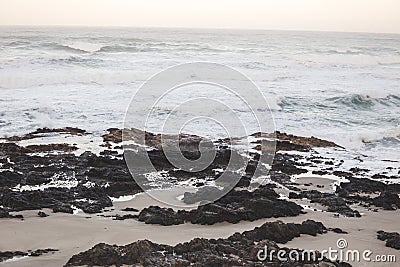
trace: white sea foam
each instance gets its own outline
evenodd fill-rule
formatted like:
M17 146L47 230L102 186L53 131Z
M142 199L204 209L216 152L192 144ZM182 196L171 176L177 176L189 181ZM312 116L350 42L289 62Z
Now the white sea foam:
M49 183L47 183L39 185L22 185L20 184L11 189L17 191L28 191L43 190L49 188L72 188L78 186L78 182L73 174L70 178L67 174L54 174Z
M110 197L110 199L114 202L124 202L129 201L135 198L138 194L134 194L136 195L129 195L121 196L116 198L114 197Z
M86 52L95 52L100 50L103 46L104 45L92 43L78 42L73 43L68 45L67 46L77 50L80 50Z
M28 258L30 256L15 256L10 259L8 259L0 263L1 264L9 263L14 262Z

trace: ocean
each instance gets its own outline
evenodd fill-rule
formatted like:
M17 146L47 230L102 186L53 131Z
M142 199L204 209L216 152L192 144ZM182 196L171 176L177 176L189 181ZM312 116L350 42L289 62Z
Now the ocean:
M224 64L241 72L253 80L265 96L270 106L277 130L298 135L313 136L330 140L359 154L369 156L373 160L383 160L400 161L400 35L388 34L233 30L206 30L142 28L10 27L2 26L0 32L0 137L20 135L34 130L39 127L61 127L72 126L99 133L110 127L123 127L125 113L136 91L147 79L166 68L184 63L202 61ZM173 101L181 98L171 95L171 101L158 108L160 119L174 108ZM197 123L190 130L200 135L206 131L212 134L214 130L212 125ZM204 89L209 97L222 97L218 91ZM235 112L245 112L238 108Z

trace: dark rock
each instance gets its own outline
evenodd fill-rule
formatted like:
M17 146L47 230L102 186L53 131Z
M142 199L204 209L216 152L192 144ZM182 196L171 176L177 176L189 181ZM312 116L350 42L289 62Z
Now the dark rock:
M41 211L39 211L38 214L39 217L48 217L48 216L45 212Z
M9 218L10 216L9 212L3 208L0 208L0 218Z
M42 255L45 254L49 253L53 253L57 251L58 251L58 249L54 249L49 248L45 249L38 249L34 251L29 253L29 256L37 257Z
M343 229L337 228L329 228L330 231L340 234L348 234L348 232L341 230Z
M353 176L353 174L349 172L341 171L335 171L334 170L333 175L340 177L344 177L348 178Z
M0 262L2 262L11 259L15 257L19 257L28 256L28 254L27 252L15 251L6 251L4 252L0 252Z
M312 171L313 174L320 175L324 175L328 174L328 171L322 170L316 170Z
M184 195L183 202L187 204L193 204L197 202L204 201L212 201L218 198L224 192L216 187L208 186L206 186L201 188L197 191L195 193L185 192Z
M354 210L349 207L344 199L333 194L327 193L323 193L316 190L309 191L303 191L299 193L289 192L289 198L294 199L300 199L305 198L309 199L313 203L319 203L322 205L327 207L327 211L337 213L349 217L361 217L358 211Z
M387 240L386 245L388 247L394 248L395 249L400 250L400 236L398 235L395 237L391 238Z
M250 240L258 241L265 240L269 240L284 244L296 237L300 237L300 234L305 234L315 236L318 234L326 233L326 228L322 223L311 220L307 220L299 224L290 223L286 224L279 221L271 223L264 223L261 227L257 227L253 230L244 232L239 239L236 233L235 240L239 240L243 238L243 237Z
M101 150L100 155L110 156L114 156L119 154L118 151L106 150L103 151L102 152Z
M51 208L59 212L63 211L64 212L71 213L71 204L89 213L100 212L102 208L112 206L112 202L105 192L104 188L97 186L88 187L81 185L79 185L70 189L66 188L47 188L43 190L23 191L0 190L0 202L3 206L7 207L12 211L30 210L46 208Z
M46 134L51 133L60 133L74 135L82 135L86 133L86 131L78 128L71 127L68 127L64 128L57 128L53 129L47 128L40 128L33 132L20 137L21 136L15 136L7 138L8 141L18 141L31 139L35 138L42 137Z
M120 266L124 265L135 266L139 265L144 266L252 266L256 267L261 266L281 266L285 267L294 266L309 266L306 264L322 262L330 263L325 257L320 261L281 262L274 256L270 262L261 262L257 257L258 251L267 247L276 251L280 249L275 242L285 243L302 234L308 234L315 235L325 233L326 229L321 223L312 221L306 221L301 224L285 224L279 221L266 223L259 227L253 230L242 233L236 233L225 239L210 239L196 238L188 242L178 244L174 247L166 245L159 245L147 240L141 240L125 246L108 245L103 243L97 245L87 251L80 253L71 257L65 266ZM334 266L345 266L334 263L333 263ZM287 251L289 249L281 248Z
M273 185L268 185L257 189L253 192L245 190L233 190L218 200L213 203L208 203L190 211L180 210L176 212L171 209L162 208L153 206L142 210L139 215L139 220L147 223L167 225L176 224L181 224L187 221L196 224L204 224L209 225L224 221L232 223L237 223L242 220L252 221L263 218L296 216L302 213L302 207L290 201L278 199L279 195L273 190Z
M96 266L109 266L113 265L117 266L126 265L135 265L139 264L147 266L150 265L152 258L155 256L161 257L162 253L158 251L162 251L168 246L158 245L147 240L142 240L125 246L119 247L116 245L108 245L104 243L101 243L95 246L86 252L81 253L72 257L65 266L79 266L83 265Z
M102 137L104 142L108 142L121 143L122 141L122 130L115 128L110 128L109 130L108 128L108 133L103 135Z
M146 208L141 211L139 215L138 220L146 223L147 224L158 224L166 226L171 225L183 224L184 223L184 219L176 213L173 209L169 208L161 208L157 206L151 206L147 208Z
M400 206L400 199L398 195L400 192L400 187L396 184L386 184L381 182L368 179L352 178L347 178L351 181L348 183L343 183L337 188L336 192L339 196L347 199L351 201L361 202L370 205L381 207L387 210L397 210ZM372 198L367 195L359 196L360 193L371 194L376 193L380 193L379 197Z
M400 234L395 232L389 233L390 232L378 231L378 235L377 237L379 240L386 241L386 246L389 247L399 250L400 250Z
M47 249L40 249L33 251L24 252L20 251L10 251L0 252L0 262L1 262L12 259L15 257L25 257L23 256L37 257L42 255L45 254L58 251L57 249L53 249L49 248Z
M0 204L11 211L16 211L58 207L62 205L69 206L73 205L88 213L97 213L112 205L111 201L108 196L117 197L136 194L142 191L131 175L123 158L117 156L110 143L120 143L122 139L122 129L109 129L107 134L103 136L105 146L110 148L101 157L90 152L86 152L79 156L69 153L47 154L43 157L31 155L30 152L47 152L53 150L69 152L77 148L67 144L32 145L25 148L11 142L41 137L45 138L48 133L75 135L82 135L87 134L84 130L68 127L66 128L51 129L43 128L21 137L8 138L9 142L0 143L0 160L4 168L12 168L12 170L0 172ZM161 135L131 129L123 132L127 137L136 140L139 135L144 135L146 144L154 149L148 153L156 169L167 171L169 175L181 181L195 178L218 179L220 175L215 173L215 169L225 169L232 156L242 158L238 152L233 150L227 145L221 143L218 147L214 162L207 168L198 174L175 169L164 155L161 145ZM285 176L307 172L298 161L299 156L293 155L279 154L275 159L273 179L288 180ZM303 138L277 132L278 140L286 147L296 147L301 150L305 148L317 146L334 146L334 144L315 138ZM198 136L181 134L180 139L180 147L184 156L193 160L199 156L199 143L205 139ZM77 188L47 188L43 190L37 190L18 192L9 189L18 185L25 185L36 186L45 185L56 180L67 181L73 178L79 182ZM254 172L258 167L265 175L268 170L263 166L258 166L259 155L254 154L247 166L245 175L237 179L237 187L248 187ZM137 180L144 176L140 168L136 168L138 173L132 173ZM95 184L94 188L86 190L84 183ZM194 184L198 186L205 186L194 179ZM188 195L186 201L194 202ZM129 153L124 153L123 157L129 157ZM230 140L224 140L223 143L230 143Z
M57 206L53 207L53 212L56 213L66 213L73 214L73 208L72 210L71 206L63 205L59 205L61 206Z
M299 144L293 143L289 141L282 141L278 140L276 146L276 150L279 151L298 151L305 152L310 150L311 148L310 146Z
M11 218L22 219L24 218L23 215L17 214L18 215L13 215L9 214L8 210L0 207L0 218Z
M350 171L357 174L364 172L369 172L369 170L367 169L362 169L358 167L352 167L354 168L350 168L349 171Z
M242 176L239 181L236 185L236 187L249 187L249 186L251 182L251 178L246 176Z
M143 191L132 178L123 159L113 159L106 157L99 157L90 152L84 153L80 156L65 153L49 154L43 157L35 156L28 154L33 151L13 143L0 143L0 159L8 157L12 164L5 160L2 167L11 168L13 170L0 172L0 205L11 211L17 211L47 208L63 205L69 206L74 205L88 213L94 213L101 212L102 208L113 205L108 196L118 196L138 193ZM30 190L18 191L9 189L19 185L40 186L56 180L68 182L72 177L78 181L78 186L70 189L52 187L41 190ZM79 135L84 132L74 129L56 129L55 132L74 134ZM35 138L53 130L40 129L29 136L29 138ZM59 149L58 145L50 145L45 149Z
M13 187L21 183L22 179L23 179L23 175L12 171L2 171L4 172L0 172L0 187Z
M386 179L397 178L399 177L392 176L390 177L383 174L375 174L371 176L371 178L376 179Z
M296 155L282 154L278 153L275 157L273 162L272 169L270 170L274 171L279 172L277 171L290 175L295 175L305 173L309 172L307 170L303 168L299 168L298 160L300 157Z
M74 151L78 149L76 146L72 146L68 144L47 144L43 145L29 145L24 148L29 151L31 153L36 153L52 151L57 151L70 152Z
M85 205L81 207L84 212L87 213L91 214L103 212L102 211L103 208L102 205L89 203L90 204L85 204Z
M396 184L387 184L369 179L365 179L348 177L347 179L351 181L347 183L341 183L340 187L337 188L338 192L340 190L344 190L349 193L371 193L384 192L386 191L394 193L400 193L400 187Z
M398 195L399 194L396 194L388 192L382 192L379 196L372 199L372 204L378 207L382 207L386 210L396 210L400 208L400 199Z
M276 138L279 140L285 140L289 141L294 144L305 146L314 147L337 147L344 148L330 141L324 140L311 136L312 137L307 137L295 136L290 134L282 133L278 131L276 131Z
M139 210L135 208L128 207L124 209L122 209L122 211L129 212L139 212Z

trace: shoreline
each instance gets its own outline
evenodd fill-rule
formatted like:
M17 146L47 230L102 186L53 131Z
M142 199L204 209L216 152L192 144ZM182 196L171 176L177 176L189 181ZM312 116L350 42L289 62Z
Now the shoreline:
M202 196L194 192L201 188L209 188L224 168L226 159L220 155L219 163L195 177L170 167L160 153L159 136L150 134L151 140L143 148L153 155L156 163L160 165L164 176L152 175L149 184L160 186L150 189L153 195L173 205L162 203L142 192L127 170L123 157L121 143L121 130L111 129L101 138L94 138L83 130L75 128L43 129L21 137L11 137L0 143L2 147L0 173L5 181L0 193L8 197L0 205L6 217L0 220L0 235L5 242L0 242L0 251L25 251L50 248L58 251L34 257L26 257L0 262L0 266L62 266L74 255L87 250L99 243L126 245L138 240L147 239L156 243L174 245L197 238L226 238L237 232L244 232L269 222L299 223L311 219L322 223L328 228L340 228L348 234L330 232L316 237L302 235L279 247L320 250L334 247L337 238L346 238L350 248L373 249L374 254L396 255L400 259L399 251L385 246L385 242L377 239L377 231L400 232L400 226L395 224L400 220L398 181L398 176L373 172L359 167L352 158L348 160L340 155L348 152L329 141L278 133L277 150L271 171L265 176L259 176L253 181L250 173L246 173L232 191L223 198L225 202L217 201L212 205L185 204L185 192L192 192L194 198ZM264 207L265 203L269 203L266 207L273 207L267 217L246 217L253 212L258 213L253 207ZM259 147L264 139L252 136L254 147L251 155L252 165L261 151ZM185 136L187 151L196 151L199 137ZM211 216L208 220L191 223L186 219L204 215ZM172 187L165 189L156 179L171 179ZM256 189L251 189L251 184L261 180L267 182ZM395 173L400 167L393 168L397 162L388 162L391 173ZM158 225L171 217L175 218L166 226ZM285 213L290 209L297 207L303 212ZM365 266L363 262L357 263L352 262L352 266ZM218 208L221 214L212 212L209 208ZM38 217L38 210L49 216ZM142 221L145 212L150 221ZM219 139L218 146L224 148L224 143ZM156 205L156 210L148 208ZM234 150L233 146L221 150L225 149ZM228 223L229 219L237 223ZM23 178L27 179L22 186ZM24 200L31 198L33 202Z

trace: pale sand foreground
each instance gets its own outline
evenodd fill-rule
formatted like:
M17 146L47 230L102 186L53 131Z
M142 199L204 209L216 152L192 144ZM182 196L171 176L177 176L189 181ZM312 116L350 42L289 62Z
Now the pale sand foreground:
M142 239L147 239L159 243L174 245L178 243L188 241L196 237L215 238L220 237L224 238L234 233L252 229L263 224L264 222L278 220L273 218L260 220L253 222L242 222L237 224L221 223L211 226L194 225L189 223L183 225L169 226L147 225L135 220L115 221L110 218L99 217L95 215L80 214L76 215L62 214L54 214L49 210L43 210L51 216L44 218L37 217L37 211L27 211L22 213L25 217L24 221L13 219L0 219L0 251L33 250L40 248L53 248L61 250L55 253L38 257L31 257L11 262L0 264L0 266L63 266L71 256L88 249L100 242L123 245ZM372 250L374 254L396 255L398 263L400 259L400 251L385 247L385 243L376 238L376 231L380 230L400 232L400 211L382 211L378 212L360 211L364 213L363 218L334 218L332 213L308 211L308 213L300 216L280 219L285 222L301 222L307 219L311 219L323 222L326 227L338 227L350 233L346 235L338 234L330 232L316 237L304 236L295 239L283 246L294 248L323 250L331 247L336 250L336 240L344 237L349 243L349 249ZM139 194L132 200L114 203L115 211L108 214L124 214L120 210L126 207L132 207L140 209L152 204L163 206L145 194ZM354 266L399 266L395 263L381 264L360 262L362 263L350 262Z

